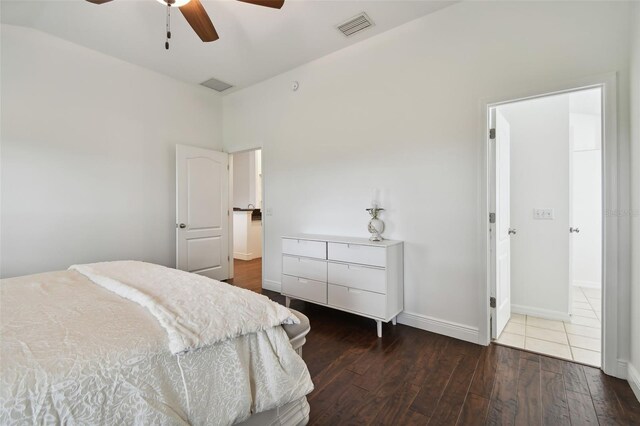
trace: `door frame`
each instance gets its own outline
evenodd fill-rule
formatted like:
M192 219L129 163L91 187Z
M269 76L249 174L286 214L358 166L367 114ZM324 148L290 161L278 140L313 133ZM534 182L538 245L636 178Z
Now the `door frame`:
M485 345L491 344L491 339L489 298L491 293L490 240L489 228L490 198L490 176L491 170L489 146L490 109L507 103L600 87L602 91L602 198L603 202L602 271L602 369L606 374L626 378L626 363L619 361L618 338L620 318L627 311L619 309L619 281L623 282L629 276L625 268L627 264L626 258L620 259L619 252L625 255L629 252L627 239L621 240L619 235L628 235L629 221L619 214L619 189L627 187L626 169L620 172L618 159L619 145L617 131L617 76L615 72L602 75L588 77L571 81L544 85L517 93L480 100L480 122L479 177L479 232L480 286L479 309L481 320L478 330L478 343Z
M264 151L263 147L253 147L226 153L230 156L229 166L229 197L230 213L229 217L230 235L229 248L232 260L230 263L230 278L234 278L233 239L233 178L234 174L233 161L233 156L241 153L261 150L261 184L262 202L261 237L262 253L261 260L262 258L261 267L262 285L264 289L265 264L264 260L265 252L265 207L265 190L264 167Z

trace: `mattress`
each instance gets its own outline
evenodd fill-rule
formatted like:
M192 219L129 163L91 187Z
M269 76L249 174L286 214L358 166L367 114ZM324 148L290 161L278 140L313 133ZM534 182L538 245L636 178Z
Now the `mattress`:
M97 285L76 271L61 271L2 280L0 287L1 308L0 313L0 424L160 424L167 425L200 424L223 425L246 421L252 414L272 411L293 402L300 403L313 387L305 364L292 348L286 333L280 326L230 339L181 355L174 355L168 350L167 335L155 319L144 308Z

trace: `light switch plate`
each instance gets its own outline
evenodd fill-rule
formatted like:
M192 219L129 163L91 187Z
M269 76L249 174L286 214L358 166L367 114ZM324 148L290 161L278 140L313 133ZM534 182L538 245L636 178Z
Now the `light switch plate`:
M533 212L533 216L535 220L553 220L554 218L554 209L545 209L535 208Z

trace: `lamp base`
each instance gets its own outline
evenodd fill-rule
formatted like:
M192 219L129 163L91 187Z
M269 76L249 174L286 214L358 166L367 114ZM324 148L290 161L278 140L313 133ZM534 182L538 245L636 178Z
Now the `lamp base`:
M384 238L380 235L384 230L384 222L380 219L376 218L372 218L368 224L368 230L371 234L370 241L382 241Z

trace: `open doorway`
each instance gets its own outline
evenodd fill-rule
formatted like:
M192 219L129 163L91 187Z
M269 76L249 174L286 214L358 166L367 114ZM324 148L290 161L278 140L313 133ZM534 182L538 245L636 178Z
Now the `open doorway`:
M498 343L596 366L601 366L602 341L603 223L602 87L589 88L501 104L490 108L491 132L490 155L492 215L490 219L492 302L495 306L491 320L492 338Z
M233 279L229 281L235 285L258 292L262 292L262 249L263 245L262 198L263 191L262 176L262 154L260 148L236 153L230 154L231 174L232 183L230 194L232 210L233 248Z

